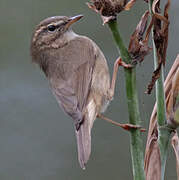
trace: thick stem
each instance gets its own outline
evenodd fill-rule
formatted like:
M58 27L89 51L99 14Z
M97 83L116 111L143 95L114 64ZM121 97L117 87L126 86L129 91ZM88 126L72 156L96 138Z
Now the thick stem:
M128 69L124 68L125 73L127 101L128 105L129 121L132 124L141 126L140 125L141 121L140 120L139 106L137 93L136 84L136 71L135 66L134 68ZM144 170L144 163L143 148L143 144L140 130L138 129L136 130L131 130L131 143L130 145L131 149L132 163L134 180L143 180L145 179ZM120 54L123 61L127 63L131 63L131 59L119 33L116 20L112 20L108 24L112 32L113 36L118 48Z
M157 114L158 132L158 142L160 150L161 168L161 180L164 180L165 169L167 156L169 142L170 138L171 130L170 128L167 128L166 113L165 92L164 94L164 77L163 66L162 66L159 79L156 82L156 92L157 110ZM154 34L152 30L153 53L154 55L154 69L156 69L158 65L157 53L155 44L154 39ZM149 9L152 15L151 7L152 7L153 0L150 0L149 7Z

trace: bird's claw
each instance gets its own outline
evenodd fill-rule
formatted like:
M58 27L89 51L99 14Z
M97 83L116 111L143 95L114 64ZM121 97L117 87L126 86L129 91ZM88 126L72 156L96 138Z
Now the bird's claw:
M142 126L130 124L121 124L121 127L126 130L128 131L133 130L139 129L141 132L145 132L146 130L147 129L140 127Z
M133 67L133 65L132 64L128 64L123 61L121 57L119 57L116 61L115 63L119 64L118 65L128 69Z
M123 129L128 131L135 130L139 129L141 132L145 132L146 130L147 129L140 127L142 126L130 124L122 124L114 121L106 117L101 114L98 114L97 117L111 123L120 127L123 128Z

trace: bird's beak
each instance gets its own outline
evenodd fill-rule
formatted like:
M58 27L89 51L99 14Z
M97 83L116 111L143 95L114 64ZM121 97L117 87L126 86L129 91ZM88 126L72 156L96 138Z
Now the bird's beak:
M68 29L71 25L79 20L84 16L82 15L78 15L76 16L70 17L68 22L65 26L66 29Z

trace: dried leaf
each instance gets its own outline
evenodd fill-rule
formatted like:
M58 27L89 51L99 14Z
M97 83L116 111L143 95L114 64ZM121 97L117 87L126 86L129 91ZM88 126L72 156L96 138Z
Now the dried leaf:
M157 53L158 65L157 69L153 72L152 79L149 84L147 89L147 93L150 94L154 86L156 81L160 76L161 67L165 65L166 59L166 52L168 44L168 29L169 25L168 16L168 12L170 5L170 0L168 0L167 4L165 6L164 13L163 17L160 13L160 9L159 4L160 6L160 0L154 0L152 5L153 15L153 22L154 40ZM163 25L162 23L163 21Z
M152 172L147 168L152 167L152 163L153 163L151 159L152 159L152 155L150 154L156 154L156 152L156 150L152 148L155 146L153 144L156 142L152 142L155 140L157 142L158 135L157 126L157 108L156 104L155 104L150 120L149 129L147 139L145 154L145 166L146 178L153 176L148 172ZM179 66L179 55L178 55L168 74L164 84L165 89L166 105L168 109L169 104L169 100L171 95L172 83L173 80L178 70ZM160 162L160 157L159 157L156 155L156 161ZM158 169L160 168L159 165L161 164L157 163L158 167L154 167ZM167 117L169 111L167 109ZM151 152L151 151L155 151L155 152Z
M178 98L179 92L179 65L177 68L177 71L173 80L172 85L173 85L172 88L173 92L173 96L174 106L175 106L177 98Z
M144 39L143 36L145 32L147 27L147 23L149 14L149 11L146 11L142 17L136 28L136 29L133 33L130 39L129 47L128 50L133 61L133 64L137 64L135 63L139 62L141 63L144 59L145 56L149 53L151 49L148 45L148 38L151 28L150 26L150 31L148 28L146 35Z
M144 161L148 163L145 163L146 175L146 180L157 180L161 179L161 167L160 152L158 144L157 139L156 137L152 137L150 144L150 148L146 155L146 160Z
M166 57L166 52L168 44L168 29L169 25L168 16L168 12L170 4L170 0L168 0L167 4L165 6L164 12L164 16L162 16L159 14L158 13L160 12L160 8L158 6L160 1L158 0L158 3L156 5L154 15L154 39L157 51L158 60L158 64L163 63L161 64L165 65ZM163 25L162 23L163 21Z
M172 80L176 73L178 69L179 65L179 55L178 55L173 64L168 74L164 84L164 88L166 100L166 106L168 110L169 103L170 91L172 87ZM147 146L149 141L150 143L150 137L157 132L157 122L156 118L157 114L157 109L156 104L155 104L150 120L148 135L147 142ZM167 109L167 113L168 115L168 111Z
M155 104L150 120L148 135L147 140L145 153L144 168L146 175L146 180L156 180L160 179L161 171L161 166L160 153L157 152L159 152L157 140L158 139L158 135L156 119L157 117L156 108L156 104ZM158 171L155 173L154 172L155 169ZM155 174L154 175L153 177L153 173ZM156 169L152 168L155 167L155 168Z
M155 71L153 72L152 79L149 83L147 89L146 93L149 94L151 94L151 90L152 91L156 81L160 76L161 69L162 63L160 63Z
M175 153L176 159L176 164L177 178L179 180L179 140L177 132L176 132L172 138L172 139L171 143Z
M179 94L179 71L178 67L179 69L179 64L178 65L177 63L175 68L177 69L175 74L172 80L171 84L171 88L168 96L167 103L167 119L169 124L174 128L178 127L179 125L179 121L177 117L179 116L177 116L178 110L178 105L179 103L177 102L177 98ZM179 62L179 55L177 58L178 62Z
M178 128L179 120L179 103L178 103L175 110L174 111L174 121L177 125Z
M152 4L152 9L153 13L160 13L160 6L159 8L160 4L160 0L154 0Z

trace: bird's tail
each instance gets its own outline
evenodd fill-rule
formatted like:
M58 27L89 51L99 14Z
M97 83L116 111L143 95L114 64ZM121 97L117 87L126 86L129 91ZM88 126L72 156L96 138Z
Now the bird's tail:
M85 169L85 165L89 159L91 151L91 129L93 125L93 123L96 118L97 113L96 112L96 105L91 102L87 106L87 111L85 115L84 120L80 127L78 131L76 130L77 143L78 153L78 158L80 165L82 169Z
M78 158L80 165L82 169L85 169L85 165L89 159L89 158L91 151L91 134L88 129L88 127L86 127L87 123L83 123L78 131L76 131L77 142L78 154Z

